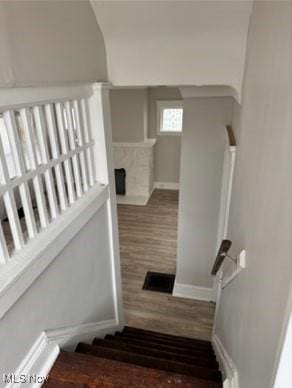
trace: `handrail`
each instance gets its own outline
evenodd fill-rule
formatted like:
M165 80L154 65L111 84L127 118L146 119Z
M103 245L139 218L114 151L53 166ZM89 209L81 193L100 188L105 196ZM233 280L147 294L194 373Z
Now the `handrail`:
M218 251L218 253L213 266L211 273L212 275L216 275L220 268L230 248L232 244L233 243L229 240L222 240L222 242Z
M236 140L233 129L231 125L227 125L226 128L228 136L229 142L229 146L236 146Z

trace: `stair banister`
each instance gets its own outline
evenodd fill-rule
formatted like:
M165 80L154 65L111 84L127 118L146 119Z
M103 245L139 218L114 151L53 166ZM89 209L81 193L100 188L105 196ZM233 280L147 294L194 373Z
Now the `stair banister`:
M225 239L226 240L222 240L221 244L212 269L211 273L212 275L216 275L224 261L225 257L228 257L232 259L233 261L233 258L232 258L227 254L232 244L233 243L229 240Z

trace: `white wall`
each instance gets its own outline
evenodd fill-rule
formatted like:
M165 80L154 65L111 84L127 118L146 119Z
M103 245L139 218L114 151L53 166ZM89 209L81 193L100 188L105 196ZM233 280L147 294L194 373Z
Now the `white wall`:
M1 320L0 331L0 340L2 350L0 354L0 375L14 372L24 357L43 330L59 328L100 321L115 318L114 307L114 298L112 290L112 279L110 259L110 250L108 232L108 220L106 206L103 206L92 218L88 223L59 255L55 260ZM84 248L86 246L86 256Z
M157 142L155 146L154 175L154 180L158 182L164 182L179 183L180 159L181 151L180 153L181 143L181 135L159 135L157 125L157 100L181 100L182 98L178 88L170 87L156 87L154 88L149 88L149 110L148 115L149 119L148 123L148 138L157 138Z
M291 128L292 106L292 2L278 1L255 1L248 43L247 64L244 85L243 105L240 117L241 131L236 168L229 227L229 236L233 243L233 255L243 248L247 250L247 267L241 275L223 291L217 323L216 332L236 365L239 373L240 388L263 388L272 387L271 383L277 352L278 342L282 328L292 275L292 179L292 133Z
M111 115L112 125L113 142L139 142L144 141L144 137L147 132L147 115L148 95L147 88L142 89L114 89L110 90Z
M110 80L116 85L124 86L133 85L231 85L240 95L245 55L246 41L251 5L251 1L106 1L92 1L93 8L105 39Z
M222 173L224 154L226 143L226 125L230 123L232 110L232 99L227 97L219 98L190 98L184 99L184 116L181 151L180 186L178 229L178 246L176 283L204 287L212 287L212 278L210 274L215 257L220 200Z
M45 0L33 1L29 0L21 1L12 0L0 2L0 50L1 54L0 73L0 86L15 86L62 83L66 82L107 80L106 58L103 37L95 18L92 8L87 0L68 1L62 0L55 1Z

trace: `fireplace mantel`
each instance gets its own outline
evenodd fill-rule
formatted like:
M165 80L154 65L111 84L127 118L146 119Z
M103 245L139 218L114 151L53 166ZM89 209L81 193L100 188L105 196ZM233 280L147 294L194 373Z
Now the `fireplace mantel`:
M114 142L112 143L113 147L120 147L143 148L149 148L153 147L156 143L157 139L148 139L142 142Z
M153 188L153 159L154 151L153 149L157 139L148 139L142 142L123 142L119 143L115 142L113 144L114 168L125 168L126 172L126 196L117 195L117 202L120 203L138 205L146 205L151 195Z

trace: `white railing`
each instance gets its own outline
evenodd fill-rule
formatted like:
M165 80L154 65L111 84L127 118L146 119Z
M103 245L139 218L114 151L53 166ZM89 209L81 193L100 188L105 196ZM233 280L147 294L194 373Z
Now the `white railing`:
M13 259L14 255L32 240L37 238L39 233L46 228L93 187L96 182L94 155L94 143L91 132L88 105L88 100L92 92L91 87L85 85L71 88L55 88L24 90L18 96L13 90L7 91L5 103L1 94L0 99L0 109L2 123L0 127L0 199L2 207L1 211L0 236L0 263L4 264Z

